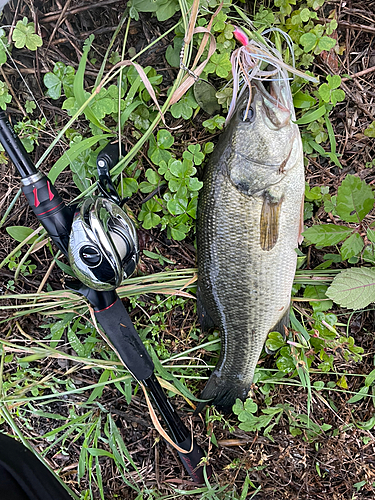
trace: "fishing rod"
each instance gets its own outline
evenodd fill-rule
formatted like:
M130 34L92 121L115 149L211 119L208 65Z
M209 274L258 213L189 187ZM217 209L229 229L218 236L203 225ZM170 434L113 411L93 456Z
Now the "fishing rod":
M166 424L182 462L193 481L200 484L204 482L204 467L199 465L204 453L167 398L154 372L154 365L115 289L121 282L124 277L130 276L135 269L139 256L137 235L132 221L120 207L121 202L109 176L109 169L118 162L118 144L109 144L98 154L97 163L101 196L86 198L80 207L66 205L49 179L35 167L21 142L15 133L4 112L0 110L0 141L21 176L22 190L29 204L37 218L47 231L53 242L68 259L74 272L79 280L69 283L69 287L87 298L94 310L95 317L123 363L136 380L147 389ZM211 466L206 466L207 477L211 476Z

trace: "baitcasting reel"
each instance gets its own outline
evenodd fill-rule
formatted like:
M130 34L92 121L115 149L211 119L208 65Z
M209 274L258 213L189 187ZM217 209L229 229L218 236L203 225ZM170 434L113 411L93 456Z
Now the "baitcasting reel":
M113 290L119 286L123 280L131 276L135 270L139 259L139 253L138 240L134 224L130 218L119 206L120 200L109 176L109 169L118 162L115 155L118 150L118 144L110 144L98 155L97 164L99 176L99 186L103 196L87 198L80 206L75 213L70 236L68 251L69 262L73 271L79 280L90 288L101 291Z

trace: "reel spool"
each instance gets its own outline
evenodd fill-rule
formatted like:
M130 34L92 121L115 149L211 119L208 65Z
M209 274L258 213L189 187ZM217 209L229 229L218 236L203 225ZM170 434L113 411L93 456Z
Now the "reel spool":
M103 197L89 198L84 201L74 216L70 237L68 251L68 256L71 267L78 279L90 288L101 291L113 290L119 286L123 280L131 276L135 269L139 259L139 251L138 240L134 224L127 214L114 202Z

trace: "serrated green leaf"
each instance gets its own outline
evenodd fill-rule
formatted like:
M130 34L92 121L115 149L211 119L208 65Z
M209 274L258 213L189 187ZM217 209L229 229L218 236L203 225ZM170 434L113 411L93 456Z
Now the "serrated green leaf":
M358 233L354 233L344 242L340 250L341 255L343 260L347 260L354 256L359 254L363 250L364 244L362 237Z
M305 198L310 201L317 200L321 200L322 196L321 190L320 186L316 186L310 189L310 187L307 182L305 186Z
M321 246L330 246L335 245L345 239L351 234L353 230L345 226L340 226L332 224L324 224L320 225L313 226L307 229L301 234L314 244Z
M374 206L374 195L371 187L366 184L366 182L353 175L347 175L341 185L338 189L336 210L341 219L347 222L361 222Z
M351 309L359 309L367 307L370 303L375 301L375 267L370 268L364 267L359 268L353 268L344 270L335 277L331 285L325 294L336 303L343 307Z

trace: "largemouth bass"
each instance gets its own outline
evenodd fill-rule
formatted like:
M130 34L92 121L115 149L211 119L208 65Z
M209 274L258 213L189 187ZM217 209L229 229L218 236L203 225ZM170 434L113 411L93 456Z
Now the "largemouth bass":
M253 82L251 89L251 107L248 107L249 91L240 98L234 112L211 157L204 174L204 185L199 197L197 223L198 275L198 311L203 328L218 326L221 338L221 351L218 363L200 397L222 409L229 411L237 398L245 399L250 389L257 363L269 331L285 333L284 326L288 324L292 285L296 267L296 251L303 225L304 173L302 145L298 126L293 123L294 113L289 83L284 80L270 82L268 92L261 82ZM199 405L197 412L205 406Z

